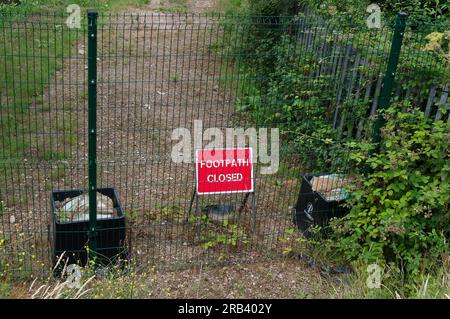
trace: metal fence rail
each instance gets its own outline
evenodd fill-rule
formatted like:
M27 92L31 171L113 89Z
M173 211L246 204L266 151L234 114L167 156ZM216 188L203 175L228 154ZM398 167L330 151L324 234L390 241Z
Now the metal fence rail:
M289 92L265 92L268 82L289 78L295 86L300 83L305 91L301 97L306 105L317 98L324 107L330 124L337 133L362 139L371 137L373 117L377 108L394 29L389 26L377 31L381 42L375 47L363 43L374 31L369 29L349 34L344 27L309 14L304 17L250 17L186 14L136 14L98 15L95 40L96 56L87 47L92 31L84 19L81 29L68 29L62 16L0 17L0 201L0 271L12 271L20 275L46 273L62 250L55 246L55 237L64 235L62 244L72 244L79 236L90 235L87 245L96 239L98 255L111 248L123 248L129 258L140 264L150 263L169 268L220 261L252 260L278 248L286 228L294 228L292 216L302 181L302 173L314 173L328 168L347 173L351 168L330 155L324 164L314 157L312 146L301 150L301 160L297 148L283 140L289 133L282 123L271 122L271 127L279 127L281 139L281 163L277 174L260 175L260 162L255 167L254 216L251 197L241 209L241 204L247 199L245 194L199 196L197 209L192 203L195 186L195 167L193 163L174 163L171 157L172 148L177 141L172 139L173 130L186 127L194 137L194 121L201 121L203 131L209 128L262 128L267 127L267 114L283 110L283 103L291 98ZM91 223L89 227L66 230L55 229L55 219L50 202L51 192L76 189L86 193L100 188L114 188L122 205L124 224ZM269 35L278 42L284 39L275 56L294 69L302 65L303 71L291 74L250 72L248 61L259 58L264 45L255 41ZM439 117L435 104L447 105L448 83L441 92L441 83L432 83L426 95L418 87L405 91L398 85L395 96L418 96L428 116ZM237 213L229 223L218 222L193 214L213 204L235 205ZM109 230L124 229L125 242L116 247L106 244L119 242ZM333 92L333 96L321 97L317 92L324 89L323 82ZM358 101L358 116L353 117L352 101ZM88 152L89 136L94 136L96 142ZM97 108L89 114L88 104ZM91 157L95 148L97 157Z

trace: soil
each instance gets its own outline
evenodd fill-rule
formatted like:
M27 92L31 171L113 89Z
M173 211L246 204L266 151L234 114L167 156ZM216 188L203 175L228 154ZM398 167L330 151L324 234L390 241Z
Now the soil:
M156 276L156 280L153 285L152 294L148 297L167 298L248 298L254 299L263 298L297 298L326 297L326 293L342 283L338 280L331 280L322 276L316 269L310 268L295 259L280 259L270 261L202 269L160 273Z

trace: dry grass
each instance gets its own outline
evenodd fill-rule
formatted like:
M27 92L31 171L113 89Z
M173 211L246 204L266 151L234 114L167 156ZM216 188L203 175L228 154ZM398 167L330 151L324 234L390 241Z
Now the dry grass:
M382 280L382 287L378 289L369 289L366 284L367 274L364 267L355 265L355 272L348 274L336 274L325 272L319 264L308 262L303 259L281 256L263 262L243 263L219 267L201 265L197 268L180 271L159 271L152 265L129 265L124 269L112 268L108 269L100 268L95 269L88 267L82 270L82 278L78 286L73 286L67 276L67 265L64 265L62 273L58 277L52 276L44 280L35 279L31 284L23 283L12 284L7 295L0 290L0 298L60 299L64 298L77 299L81 298L92 299L153 299L164 298L187 299L220 298L231 299L250 298L254 299L269 298L309 299L314 298L352 299L371 298L394 299L417 298L450 299L450 273L444 269L439 273L427 274L418 277L415 285L408 288L403 285L394 270L386 270Z
M80 299L90 291L87 287L95 277L95 275L89 277L87 280L81 281L77 284L72 281L68 269L67 258L59 277L60 278L49 277L45 283L37 284L37 279L33 280L29 288L29 298L34 299L60 299L64 298L73 299ZM59 268L62 263L64 252L58 260L53 270L53 274Z

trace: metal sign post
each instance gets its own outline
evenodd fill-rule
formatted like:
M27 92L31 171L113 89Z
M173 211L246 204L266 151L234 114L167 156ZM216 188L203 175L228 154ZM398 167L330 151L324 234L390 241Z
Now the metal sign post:
M88 192L89 196L89 229L88 233L89 241L89 257L94 260L95 260L97 248L97 229L96 225L97 219L97 206L96 197L97 183L96 176L97 172L96 153L96 125L97 120L96 116L97 102L97 25L98 14L97 11L93 9L89 9L87 12L88 22L88 162L89 188Z

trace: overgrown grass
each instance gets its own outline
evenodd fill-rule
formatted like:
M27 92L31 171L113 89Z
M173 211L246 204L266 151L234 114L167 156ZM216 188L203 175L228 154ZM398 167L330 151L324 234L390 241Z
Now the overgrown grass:
M68 160L71 147L77 144L76 127L76 120L64 112L70 110L70 103L64 101L60 92L55 93L57 100L51 108L48 93L49 86L56 82L55 77L58 71L63 70L68 57L73 57L78 54L78 44L86 41L83 37L86 26L86 8L96 8L100 13L116 12L126 7L144 5L148 0L102 0L98 1L80 0L39 0L35 1L23 1L19 4L0 5L0 130L0 164L20 163L24 158L41 161ZM69 14L66 9L69 4L77 4L81 7L82 29L69 29L64 25ZM85 99L85 88L79 88L79 99ZM0 180L7 180L6 171L1 168ZM47 113L58 111L57 119L52 119ZM53 177L62 175L58 172ZM5 185L1 182L0 190ZM58 90L62 87L59 81Z
M234 14L240 10L241 10L245 3L245 1L241 0L218 0L217 3L217 10L227 14Z
M20 281L8 279L4 272L0 279L0 299L13 298L50 299L79 299L83 298L94 299L102 299L107 298L114 299L137 298L147 298L151 295L152 287L157 272L155 267L151 265L137 267L136 265L130 263L120 266L117 264L106 267L89 262L87 266L78 268L79 272L72 272L71 267L61 256L51 273L48 277L41 277Z
M407 287L402 280L402 275L397 267L387 267L381 274L381 278L382 282L380 288L369 288L367 284L369 276L366 265L361 265L354 274L346 276L347 284L341 285L329 294L331 298L372 298L395 299L450 299L450 272L443 268L436 272L430 273L423 273L415 279L415 285L411 287Z
M4 4L0 4L0 13L19 14L41 13L64 14L68 5L72 4L76 4L80 6L82 10L81 14L85 14L85 10L89 8L94 8L101 12L116 12L131 6L138 6L147 4L148 0L98 0L94 1L88 0L38 0L34 1L21 1L20 3Z
M102 12L114 12L128 6L145 4L147 0L102 0L93 2L86 0L40 0L42 1L23 2L19 5L1 5L0 10L0 16L2 44L2 58L0 62L0 87L2 107L6 109L7 113L2 115L2 121L0 127L3 132L15 130L16 135L26 134L36 128L20 124L33 99L36 104L42 103L42 94L57 71L63 68L63 57L67 57L74 53L75 49L74 43L81 40L81 35L77 30L72 31L67 29L63 25L68 14L65 10L68 4L78 4L81 8L82 25L86 23L85 12L86 8L95 8ZM3 157L9 157L20 154L21 149L26 147L17 135L15 141L7 141L2 149ZM31 14L55 14L54 18L48 26L45 21L33 23L37 16L22 20L21 16ZM56 25L51 25L54 20Z
M26 151L35 142L31 133L42 130L43 123L36 118L36 113L42 114L48 111L48 106L44 106L43 98L44 92L56 72L63 67L63 57L71 55L74 50L72 33L56 29L38 28L24 21L25 22L5 22L2 27L3 45L2 49L3 58L0 64L0 74L2 110L2 119L0 129L9 138L4 138L0 158L23 158ZM37 156L44 160L55 155L50 150ZM33 100L38 106L35 110L31 110ZM70 134L64 134L65 138L70 139ZM70 133L71 127L69 122L67 128Z
M393 263L381 267L382 262L369 265L360 261L350 262L332 248L324 244L314 236L310 239L306 239L293 229L286 229L284 235L280 238L282 253L289 258L300 259L310 267L314 268L321 272L327 283L326 287L322 285L318 288L315 294L307 297L323 298L368 299L376 298L387 299L415 299L419 298L450 299L450 259L446 259L440 267L436 267L432 270L423 270L415 277L413 281L409 281L401 269ZM375 284L378 280L373 268L379 266L379 285Z
M171 13L178 14L187 13L188 11L187 0L160 0L160 5L158 9L160 12L167 13Z

